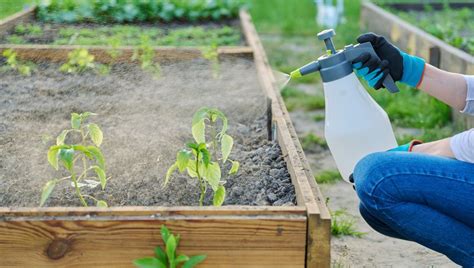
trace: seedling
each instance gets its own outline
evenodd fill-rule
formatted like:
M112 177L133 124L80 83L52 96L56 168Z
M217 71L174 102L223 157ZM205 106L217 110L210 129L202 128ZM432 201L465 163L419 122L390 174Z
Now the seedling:
M134 265L140 268L175 268L179 267L184 268L191 268L202 262L206 259L207 255L198 255L190 257L183 254L178 255L176 249L178 248L180 240L180 235L173 235L164 224L161 227L161 234L165 249L160 248L162 247L157 246L154 251L156 256L152 257L147 257L134 260Z
M62 72L71 73L80 73L85 71L88 69L93 69L97 66L94 63L94 56L89 54L88 50L86 49L76 49L68 54L68 61L60 67L60 71Z
M230 135L226 134L228 127L228 121L225 115L219 109L203 107L194 114L192 122L192 132L195 142L186 144L186 147L178 152L176 162L168 169L164 184L165 187L169 181L172 174L176 169L181 173L186 171L190 177L198 179L200 187L200 194L199 205L202 206L204 198L208 185L213 189L213 206L221 206L225 199L225 190L224 183L221 179L221 168L219 164L224 165L228 160L232 165L228 173L229 175L237 173L240 165L238 161L228 159L233 146L233 139ZM209 130L208 138L210 142L206 142L206 125ZM218 131L218 123L220 123L220 131Z
M13 70L19 72L21 75L26 76L30 76L35 66L33 63L29 62L23 62L17 59L17 54L14 50L10 49L8 49L3 51L2 56L6 58L6 70Z
M306 150L311 150L315 145L323 148L327 148L327 143L325 139L316 135L313 133L308 133L308 134L304 136L301 140L302 148Z
M355 228L356 223L354 217L347 213L345 209L341 209L333 212L331 210L331 234L337 237L344 236L352 236L360 238L367 233L357 231Z
M60 162L70 175L64 177L48 181L43 188L40 201L40 206L44 205L56 185L60 182L70 179L77 195L83 206L87 207L89 205L84 198L89 198L93 200L98 207L107 207L106 201L97 199L89 195L84 195L80 192L82 187L94 188L100 184L103 191L105 189L107 181L105 170L105 160L101 151L99 148L103 139L103 133L97 124L91 123L86 123L86 120L94 113L86 112L81 114L71 113L71 128L63 130L56 139L56 144L50 147L47 154L48 161L54 169L59 170L60 166ZM77 139L80 142L73 144L66 144L67 137L71 140ZM77 161L82 161L82 168L75 164ZM74 138L72 134L76 134Z
M141 42L139 46L135 49L132 58L133 61L139 61L142 69L151 73L156 77L161 77L161 67L158 63L154 61L155 56L155 52L152 46L151 47L150 37L146 35L141 35Z
M108 65L96 63L94 61L95 57L89 53L87 49L76 49L68 54L68 61L60 67L60 71L67 73L81 73L87 70L94 70L98 73L102 75L106 75L110 72L110 68Z
M210 47L205 47L201 49L203 57L208 60L211 64L212 74L213 72L213 77L217 79L219 76L220 70L220 66L218 56L218 47L216 43L213 43Z

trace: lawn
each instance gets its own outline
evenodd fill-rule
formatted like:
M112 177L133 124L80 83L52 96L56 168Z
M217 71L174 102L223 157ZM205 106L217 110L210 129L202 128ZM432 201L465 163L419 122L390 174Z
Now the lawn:
M26 6L27 6L34 1L32 0L0 0L0 19L2 19L17 12L21 10Z

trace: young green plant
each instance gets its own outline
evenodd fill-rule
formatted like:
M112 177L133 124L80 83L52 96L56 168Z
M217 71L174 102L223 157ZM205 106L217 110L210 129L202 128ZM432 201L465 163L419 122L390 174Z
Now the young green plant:
M154 267L159 268L178 268L181 264L181 268L190 268L194 267L206 259L207 255L198 255L190 257L183 254L178 255L176 249L178 248L180 240L180 235L173 235L165 225L161 225L161 234L163 242L165 246L164 251L160 246L156 247L154 251L156 256L152 257L147 257L134 260L133 264L140 268L150 268Z
M178 151L176 161L168 170L166 176L164 185L166 186L175 170L177 170L181 173L187 172L190 177L198 179L200 190L199 206L202 206L208 185L213 189L213 206L221 206L225 199L226 192L223 181L221 181L221 167L229 161L232 164L228 173L230 175L237 173L240 165L238 161L234 161L229 158L233 145L233 138L226 133L228 128L228 119L219 109L203 107L194 114L192 122L192 132L195 142L186 144L186 148ZM209 141L206 141L206 126L209 130L207 136Z
M48 161L53 168L59 171L60 163L70 175L61 178L53 179L47 182L43 188L40 201L40 206L44 205L57 184L63 181L71 180L77 196L83 206L88 207L85 197L91 199L100 207L107 207L106 201L97 199L89 195L85 195L81 193L81 187L96 188L99 184L104 191L107 181L105 170L105 160L103 154L99 148L103 140L103 134L99 126L93 123L86 123L86 120L94 113L86 112L81 114L71 113L71 128L63 130L56 139L56 144L50 147L47 154ZM75 140L80 142L72 144L67 144L65 140ZM78 161L82 162L82 165L75 163Z
M203 57L211 63L211 67L213 75L213 76L216 80L219 76L220 71L220 67L218 55L218 47L216 43L213 43L211 46L205 47L201 49L201 50Z
M4 69L17 71L19 73L24 76L30 76L35 67L34 63L28 62L23 62L17 59L17 54L14 50L10 49L7 49L2 52L2 56L6 58L6 65Z
M134 51L132 58L133 62L139 60L142 70L149 72L157 78L161 77L161 67L159 63L155 61L155 52L151 44L150 37L147 35L142 35L140 38L140 44Z

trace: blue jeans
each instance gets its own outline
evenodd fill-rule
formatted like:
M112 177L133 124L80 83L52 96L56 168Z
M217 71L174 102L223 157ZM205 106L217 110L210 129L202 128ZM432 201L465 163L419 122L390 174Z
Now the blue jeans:
M368 155L357 164L353 174L357 193L360 199L360 212L362 216L373 229L385 235L397 238L416 242L438 252L444 254L456 263L465 267L474 267L474 164L464 162L448 158L415 153L401 152L382 152Z

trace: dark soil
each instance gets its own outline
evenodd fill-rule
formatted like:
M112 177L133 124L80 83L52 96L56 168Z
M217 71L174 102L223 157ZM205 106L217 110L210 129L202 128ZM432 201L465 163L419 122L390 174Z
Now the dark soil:
M257 205L295 205L295 192L278 144L267 140L266 98L258 85L255 67L251 61L237 60L222 63L220 78L214 79L207 61L196 60L191 62L174 63L163 66L163 75L159 80L135 66L127 65L115 66L109 76L100 76L92 72L76 75L66 75L58 72L59 65L41 65L31 77L24 77L14 73L2 73L0 83L0 207L38 207L42 187L50 179L63 177L67 173L55 171L47 162L46 152L62 129L70 127L70 113L89 111L97 113L91 120L100 125L104 133L104 141L101 147L106 159L107 175L110 179L104 192L97 188L90 190L83 188L83 192L105 199L111 206L140 205L197 205L199 196L197 181L186 176L175 174L168 187L163 189L163 180L167 169L175 160L176 152L192 139L191 130L191 119L194 112L202 106L217 107L229 117L229 134L234 137L234 148L229 158L240 161L241 166L237 175L225 175L230 167L225 167L223 174L227 191L226 204ZM81 206L70 183L66 181L56 187L46 206ZM211 204L210 189L205 204Z

